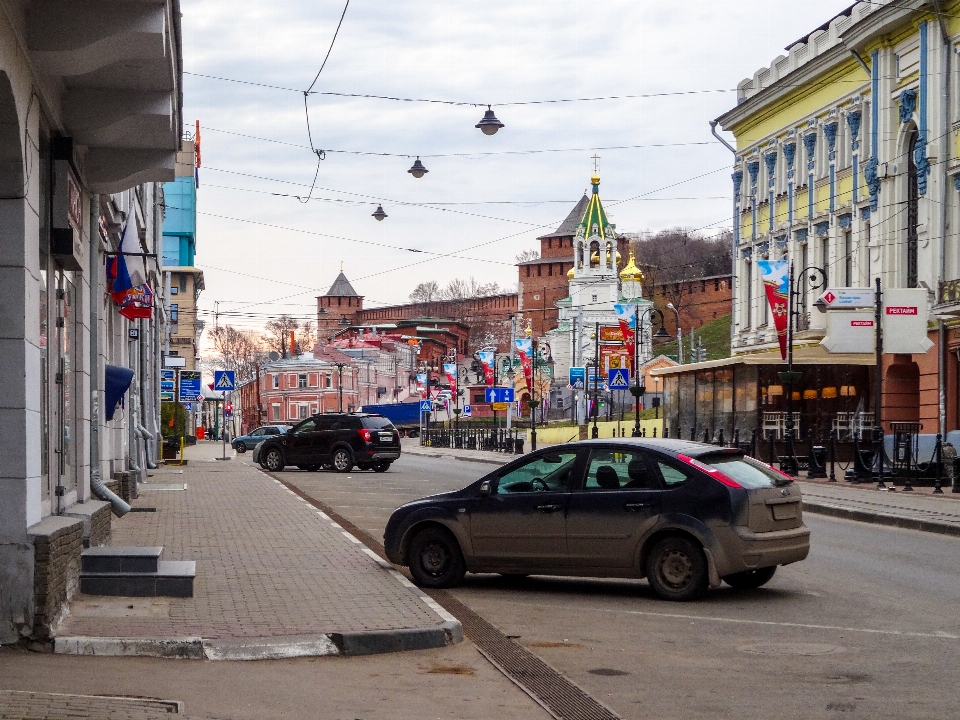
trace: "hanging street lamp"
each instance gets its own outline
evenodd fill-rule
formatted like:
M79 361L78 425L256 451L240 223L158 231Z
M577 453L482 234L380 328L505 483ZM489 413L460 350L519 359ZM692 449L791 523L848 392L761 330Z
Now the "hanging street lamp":
M372 214L372 218L373 216L377 221L381 221L388 216L384 211L380 203L377 208Z
M418 156L414 163L408 171L408 173L412 174L415 178L421 178L428 172L429 172L421 162Z
M497 119L489 104L488 109L484 114L484 117L474 126L483 132L483 134L490 136L496 134L499 129L504 127L504 124Z

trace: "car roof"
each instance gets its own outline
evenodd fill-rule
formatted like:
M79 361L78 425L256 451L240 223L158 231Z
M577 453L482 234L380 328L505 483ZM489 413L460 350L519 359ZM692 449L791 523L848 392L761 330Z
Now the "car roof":
M649 438L621 437L619 438L599 438L574 442L567 445L585 446L617 444L618 445L631 445L641 448L676 454L682 454L693 457L719 452L730 452L739 453L738 449L679 439L657 438Z

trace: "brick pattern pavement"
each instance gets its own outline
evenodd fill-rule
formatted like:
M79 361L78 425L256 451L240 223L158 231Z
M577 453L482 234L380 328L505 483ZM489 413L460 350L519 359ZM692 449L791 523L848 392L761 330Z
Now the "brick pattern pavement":
M185 491L143 489L133 507L155 507L157 512L134 512L114 522L112 545L163 546L165 560L196 560L197 568L194 597L169 600L169 616L114 617L70 616L59 630L58 636L127 637L200 637L206 639L293 638L335 632L438 627L443 621L423 601L321 517L315 509L267 475L238 461L214 462L221 446L203 443L189 450L190 464L183 468L169 467L159 468L149 480L157 484L186 483Z
M69 718L95 718L99 720L158 720L169 719L170 714L182 714L182 706L176 702L146 699L79 695L0 690L0 720L63 720Z

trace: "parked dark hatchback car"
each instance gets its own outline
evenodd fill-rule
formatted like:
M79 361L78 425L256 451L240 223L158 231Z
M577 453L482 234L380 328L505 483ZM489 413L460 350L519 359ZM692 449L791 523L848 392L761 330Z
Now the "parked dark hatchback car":
M803 525L800 490L789 477L735 450L680 440L634 439L580 441L533 452L483 477L462 490L428 497L403 505L392 514L384 534L386 555L393 563L407 565L418 585L443 588L457 584L466 572L493 572L508 575L544 574L595 577L646 577L658 597L673 600L692 600L723 581L736 588L757 588L772 578L778 566L803 560L809 553L810 531Z
M362 470L385 472L401 453L399 433L389 420L379 415L362 413L333 413L312 416L291 428L287 433L268 439L258 446L254 459L266 469L277 472L289 465L295 465L301 469L315 471L330 465L336 472L349 472L355 466Z
M245 453L248 449L252 449L269 437L279 435L286 432L289 428L285 426L277 425L270 425L257 428L249 433L238 437L231 441L231 445L238 453Z

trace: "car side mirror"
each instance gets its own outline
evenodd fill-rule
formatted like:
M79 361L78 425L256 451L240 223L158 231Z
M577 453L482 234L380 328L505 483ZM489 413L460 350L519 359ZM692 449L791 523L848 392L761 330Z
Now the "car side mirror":
M491 492L491 487L489 481L484 481L479 488L479 496L484 497L489 496Z

